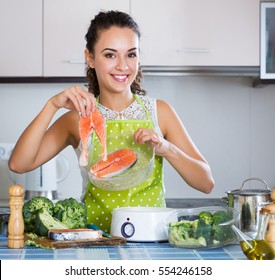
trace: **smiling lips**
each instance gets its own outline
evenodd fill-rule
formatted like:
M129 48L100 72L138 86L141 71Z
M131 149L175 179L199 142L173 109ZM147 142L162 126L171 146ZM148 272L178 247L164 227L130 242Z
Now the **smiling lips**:
M126 82L128 78L128 75L124 74L126 75L112 75L112 76L116 81L121 82Z

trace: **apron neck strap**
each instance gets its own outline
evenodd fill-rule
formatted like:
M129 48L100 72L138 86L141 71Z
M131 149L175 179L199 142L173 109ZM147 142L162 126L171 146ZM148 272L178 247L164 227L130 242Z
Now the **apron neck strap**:
M152 123L151 117L148 111L144 105L144 104L136 94L133 94L135 99L136 99L137 102L141 105L145 112L148 119Z

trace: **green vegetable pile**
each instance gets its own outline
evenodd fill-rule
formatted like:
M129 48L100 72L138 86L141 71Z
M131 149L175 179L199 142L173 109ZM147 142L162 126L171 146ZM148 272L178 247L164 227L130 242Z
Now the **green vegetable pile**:
M37 196L25 202L23 208L24 230L25 232L34 233L40 236L47 236L49 230L58 229L63 229L82 228L86 227L87 221L86 206L82 203L73 198L70 198L62 200L57 201L55 205L52 201L45 197Z
M212 247L235 240L236 237L231 227L231 225L227 224L221 225L222 223L226 223L232 219L232 215L225 211L217 211L213 213L209 211L203 211L199 213L198 218L191 221L185 219L178 221L169 223L169 242L176 246L189 248L208 247Z
M69 198L67 199L61 200L56 203L54 208L53 211L53 216L59 220L63 223L69 228L71 229L76 228L85 228L87 223L87 217L86 208L84 204L79 202L73 198Z

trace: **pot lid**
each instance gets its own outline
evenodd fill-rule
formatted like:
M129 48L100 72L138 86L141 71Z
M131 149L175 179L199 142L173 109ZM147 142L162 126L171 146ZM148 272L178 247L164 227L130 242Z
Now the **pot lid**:
M234 195L254 196L258 195L271 194L271 190L268 186L265 180L264 180L260 178L254 177L256 178L251 178L247 179L242 183L242 187L239 189L227 192L228 194L230 193ZM254 181L252 180L261 182L265 187L266 188L260 189L249 189L251 188L245 189L245 183L246 183L249 181Z
M268 196L271 192L271 190L255 189L244 189L246 190L240 189L235 190L229 191L226 193L235 195L250 196L265 195L267 194Z

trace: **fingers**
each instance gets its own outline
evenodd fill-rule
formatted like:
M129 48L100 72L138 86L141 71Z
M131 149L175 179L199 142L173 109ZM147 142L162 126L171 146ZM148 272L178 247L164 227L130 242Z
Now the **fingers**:
M150 129L138 129L135 134L134 136L135 140L138 144L145 144L155 149L155 154L161 156L166 157L166 156L169 151L170 147L170 143L166 140L160 135L155 132L154 130Z
M158 138L158 136L154 130L150 129L144 129L142 128L137 130L134 136L135 140L138 144L142 144L146 143L149 144L149 141L152 145L153 143L155 144L160 142Z
M75 86L65 91L65 95L66 94L68 99L72 102L76 110L84 117L88 116L91 112L95 111L96 105L96 100L93 95L85 90L78 86Z

